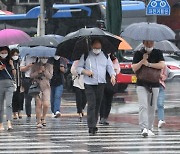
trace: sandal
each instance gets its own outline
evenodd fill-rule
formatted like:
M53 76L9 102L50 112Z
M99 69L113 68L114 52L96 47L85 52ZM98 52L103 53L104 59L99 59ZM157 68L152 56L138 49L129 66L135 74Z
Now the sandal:
M13 130L12 126L11 121L8 120L7 123L7 130L9 131Z
M42 124L41 123L37 123L37 128L42 128Z
M46 127L44 126L46 126L46 122L45 119L41 119L42 126Z
M9 131L13 130L12 126L10 126L6 129Z
M18 117L17 118L17 113L15 111L13 114L13 119L17 119Z

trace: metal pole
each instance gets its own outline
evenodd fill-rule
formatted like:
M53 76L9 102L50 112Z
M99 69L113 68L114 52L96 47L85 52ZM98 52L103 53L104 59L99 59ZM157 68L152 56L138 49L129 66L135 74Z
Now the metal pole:
M44 0L40 0L40 31L39 35L41 36L45 35L45 17L44 4Z
M146 15L147 19L146 17L147 21L148 22L153 23L157 23L157 15ZM146 8L147 6L150 1L151 0L145 0Z

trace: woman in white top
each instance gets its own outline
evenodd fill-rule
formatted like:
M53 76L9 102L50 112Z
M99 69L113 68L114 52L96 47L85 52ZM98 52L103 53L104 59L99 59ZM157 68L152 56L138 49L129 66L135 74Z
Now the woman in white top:
M77 61L74 61L71 68L72 77L74 84L73 82L74 89L75 87L76 101L77 112L79 115L79 120L81 121L84 114L83 111L86 105L87 100L86 99L84 84L83 75L79 75L76 70L76 68L78 64L79 60L75 60Z

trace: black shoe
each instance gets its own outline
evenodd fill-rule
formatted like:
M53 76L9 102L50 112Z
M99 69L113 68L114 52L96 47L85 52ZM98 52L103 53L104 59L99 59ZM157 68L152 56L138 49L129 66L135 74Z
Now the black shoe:
M89 128L89 134L91 135L95 135L97 133L98 129L97 127L92 127L94 128Z
M101 124L105 125L109 125L110 124L106 121Z
M27 114L27 117L31 117L31 115L29 114Z
M82 120L83 114L81 113L79 113L79 121L82 122Z

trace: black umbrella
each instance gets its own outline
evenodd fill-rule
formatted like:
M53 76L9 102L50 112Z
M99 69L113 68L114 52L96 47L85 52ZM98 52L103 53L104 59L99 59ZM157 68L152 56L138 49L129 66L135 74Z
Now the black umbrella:
M32 37L32 41L27 42L19 44L19 46L26 46L31 47L40 46L53 47L57 47L57 46L63 38L63 36L51 35L46 35L42 36Z
M90 49L91 41L94 39L98 39L101 41L102 45L102 51L106 53L109 53L118 51L118 47L121 41L114 35L108 32L106 32L98 28L83 28L79 30L71 33L70 33L64 37L63 41L58 45L57 49L56 54L69 59L71 60L75 60L80 59L81 55L89 51Z

